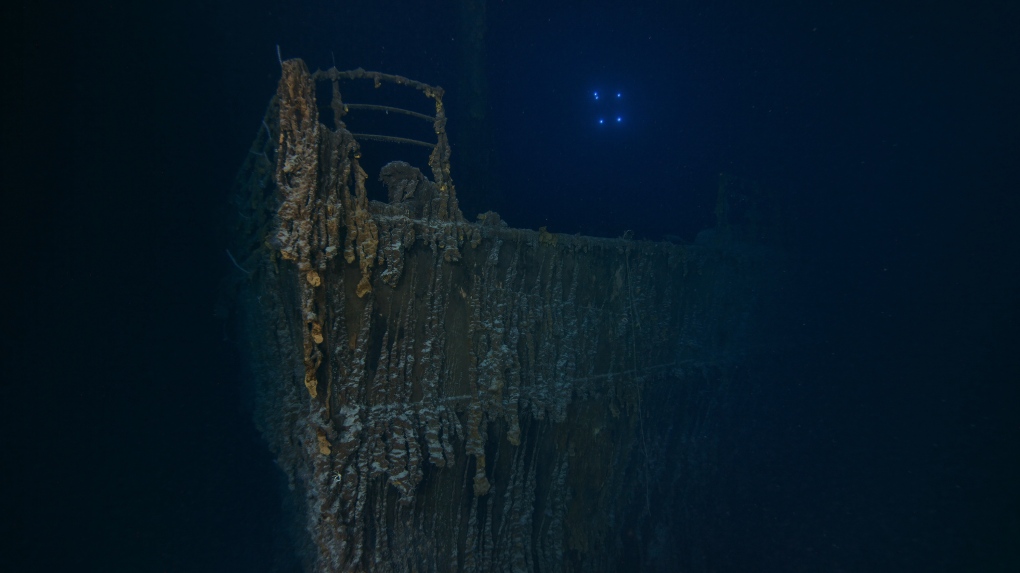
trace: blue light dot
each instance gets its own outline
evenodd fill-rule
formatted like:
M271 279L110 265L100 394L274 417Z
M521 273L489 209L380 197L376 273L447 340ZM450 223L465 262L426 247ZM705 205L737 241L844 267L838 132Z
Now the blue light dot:
M600 124L604 124L604 119L600 118L599 117L598 123Z
M621 98L622 97L622 93L618 92L616 95L617 98Z
M622 117L620 116L619 115L616 119L616 120L618 123L622 122Z
M594 97L597 101L599 99L599 95L597 91L595 92L594 93Z

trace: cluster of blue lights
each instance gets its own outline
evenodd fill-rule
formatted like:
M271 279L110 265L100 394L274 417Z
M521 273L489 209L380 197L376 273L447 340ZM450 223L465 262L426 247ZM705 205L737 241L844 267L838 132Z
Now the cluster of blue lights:
M599 125L614 124L622 124L623 120L623 116L620 104L622 101L622 92L615 92L615 98L611 96L607 97L598 91L593 91L594 101L597 105L598 109L596 120Z

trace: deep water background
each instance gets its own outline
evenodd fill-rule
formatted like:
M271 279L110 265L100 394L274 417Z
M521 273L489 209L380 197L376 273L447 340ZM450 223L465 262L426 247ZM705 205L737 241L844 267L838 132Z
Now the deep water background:
M225 328L214 316L220 278L232 268L223 251L228 190L279 77L275 46L314 67L365 67L446 86L457 192L468 215L494 208L513 226L609 236L692 238L713 221L718 173L756 180L784 212L784 248L802 262L786 300L795 346L751 362L754 397L736 396L721 462L731 509L706 553L716 571L1020 571L1020 463L1017 230L1020 164L1018 4L1009 2L734 2L487 2L486 61L490 163L482 170L458 159L472 156L463 71L465 32L456 2L174 2L6 5L3 183L5 322L0 439L6 467L0 499L0 569L25 571L270 571L281 517L278 475L246 411L242 372ZM599 127L591 97L594 90L620 91L624 122Z

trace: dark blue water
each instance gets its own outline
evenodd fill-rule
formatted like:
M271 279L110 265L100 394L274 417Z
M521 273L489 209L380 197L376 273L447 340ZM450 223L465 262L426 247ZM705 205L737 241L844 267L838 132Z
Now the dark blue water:
M718 177L723 171L757 183L783 217L777 244L801 261L784 305L799 309L790 349L756 359L749 389L724 433L721 466L730 508L704 549L709 571L1020 571L1020 466L1017 214L1020 171L1017 9L1013 3L803 2L592 2L560 4L487 0L481 69L463 47L476 32L456 1L433 2L287 3L239 2L27 6L4 19L14 23L5 57L4 206L6 308L2 389L4 469L0 569L17 571L281 571L279 476L251 421L236 350L214 315L219 278L230 269L223 252L228 190L279 78L276 48L315 67L364 68L400 74L446 87L455 180L466 215L494 208L513 226L606 236L688 240L713 223ZM472 77L485 80L472 100Z

